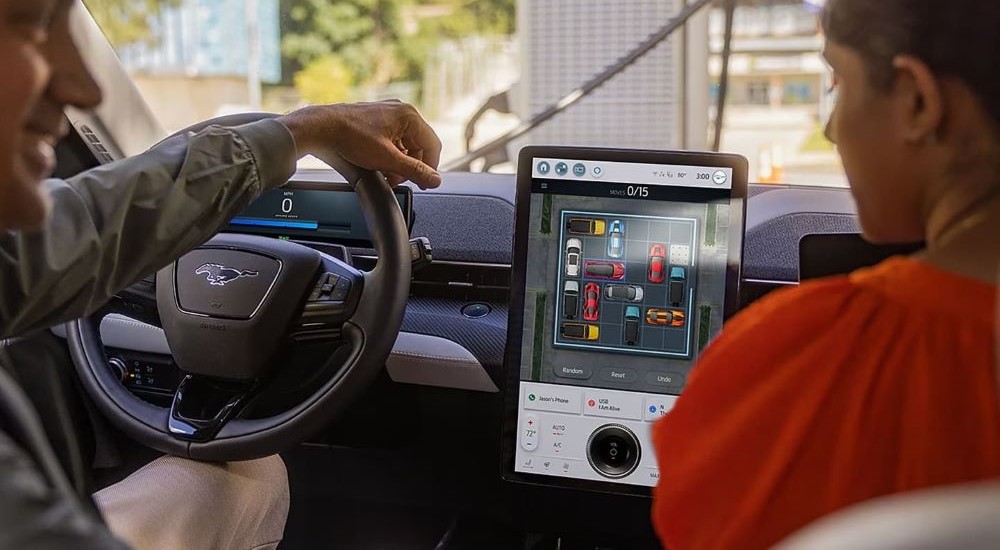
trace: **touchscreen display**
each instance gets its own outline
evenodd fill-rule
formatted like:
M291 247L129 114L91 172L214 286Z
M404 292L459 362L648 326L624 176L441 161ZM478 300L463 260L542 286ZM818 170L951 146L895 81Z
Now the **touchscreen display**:
M728 166L700 166L544 158L532 159L519 381L518 434L514 468L516 472L654 486L659 474L649 436L650 424L669 411L683 389L697 355L720 329L727 309L727 267L731 254L730 231L734 169Z
M272 235L361 245L369 244L371 239L357 195L347 186L331 184L322 184L321 188L306 189L289 187L274 189L263 194L230 222L228 230L244 233ZM401 187L394 191L409 225L411 190Z

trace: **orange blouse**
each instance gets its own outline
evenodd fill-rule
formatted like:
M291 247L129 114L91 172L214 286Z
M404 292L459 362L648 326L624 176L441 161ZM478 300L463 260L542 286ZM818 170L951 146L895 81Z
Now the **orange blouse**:
M737 315L703 354L674 410L655 425L653 436L662 478L654 493L653 523L667 548L766 548L832 511L878 496L937 485L1000 477L1000 412L994 366L996 288L908 258L893 258L875 267L844 276L823 279L773 294Z

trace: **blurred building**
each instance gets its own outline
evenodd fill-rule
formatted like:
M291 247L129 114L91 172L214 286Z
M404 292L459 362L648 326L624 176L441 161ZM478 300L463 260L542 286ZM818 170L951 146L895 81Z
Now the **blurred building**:
M830 83L829 71L822 58L823 40L817 14L821 3L817 0L758 0L749 5L742 5L736 9L733 21L733 38L729 72L728 102L733 106L762 106L774 108L798 106L822 118L828 107L826 98ZM725 19L722 9L713 9L709 20L710 52L709 70L712 80L712 97L717 96L722 63L721 56L724 41Z
M678 31L590 95L535 130L516 145L549 144L638 148L705 148L707 127L706 16L699 13L684 31ZM527 120L571 93L608 67L613 65L671 21L680 11L683 0L519 0L517 25L522 54L520 83L512 90L511 105L520 119Z
M281 77L279 0L184 0L179 7L166 9L152 24L156 39L148 44L137 44L118 48L119 56L149 104L156 106L156 115L167 130L176 130L196 121L230 112L246 110L256 101L260 83L277 83ZM251 40L254 29L257 40Z

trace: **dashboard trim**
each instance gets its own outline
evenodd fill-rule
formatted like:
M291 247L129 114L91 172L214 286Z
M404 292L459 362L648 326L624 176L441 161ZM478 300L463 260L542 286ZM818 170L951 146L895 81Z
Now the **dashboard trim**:
M406 332L401 331L386 362L386 369L393 382L493 393L498 393L499 389L490 377L482 365L467 348L451 340L435 336Z
M386 369L391 379L398 383L431 386L491 393L496 393L500 391L481 363L467 348L452 340L441 337L401 331L386 362ZM128 351L165 355L171 354L165 334L161 328L113 312L102 319L100 330L102 343L107 347ZM52 328L50 332L65 340L68 334L64 324Z

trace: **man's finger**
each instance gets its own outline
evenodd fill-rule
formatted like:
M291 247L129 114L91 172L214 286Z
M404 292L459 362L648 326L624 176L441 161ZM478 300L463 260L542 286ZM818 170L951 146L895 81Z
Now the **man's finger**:
M392 173L386 173L385 176L388 184L392 187L398 186L406 180L406 178L398 174Z
M422 189L435 188L441 185L441 176L434 168L417 159L404 154L393 147L391 151L391 165L387 168L392 172L400 175L416 184Z
M408 130L407 135L403 136L403 142L411 149L419 149L424 150L423 161L435 170L438 168L439 164L442 146L440 140L429 125L422 118L415 124L411 124Z
M405 143L405 153L409 156L427 164L425 160L424 161L425 152L418 144L412 143Z

